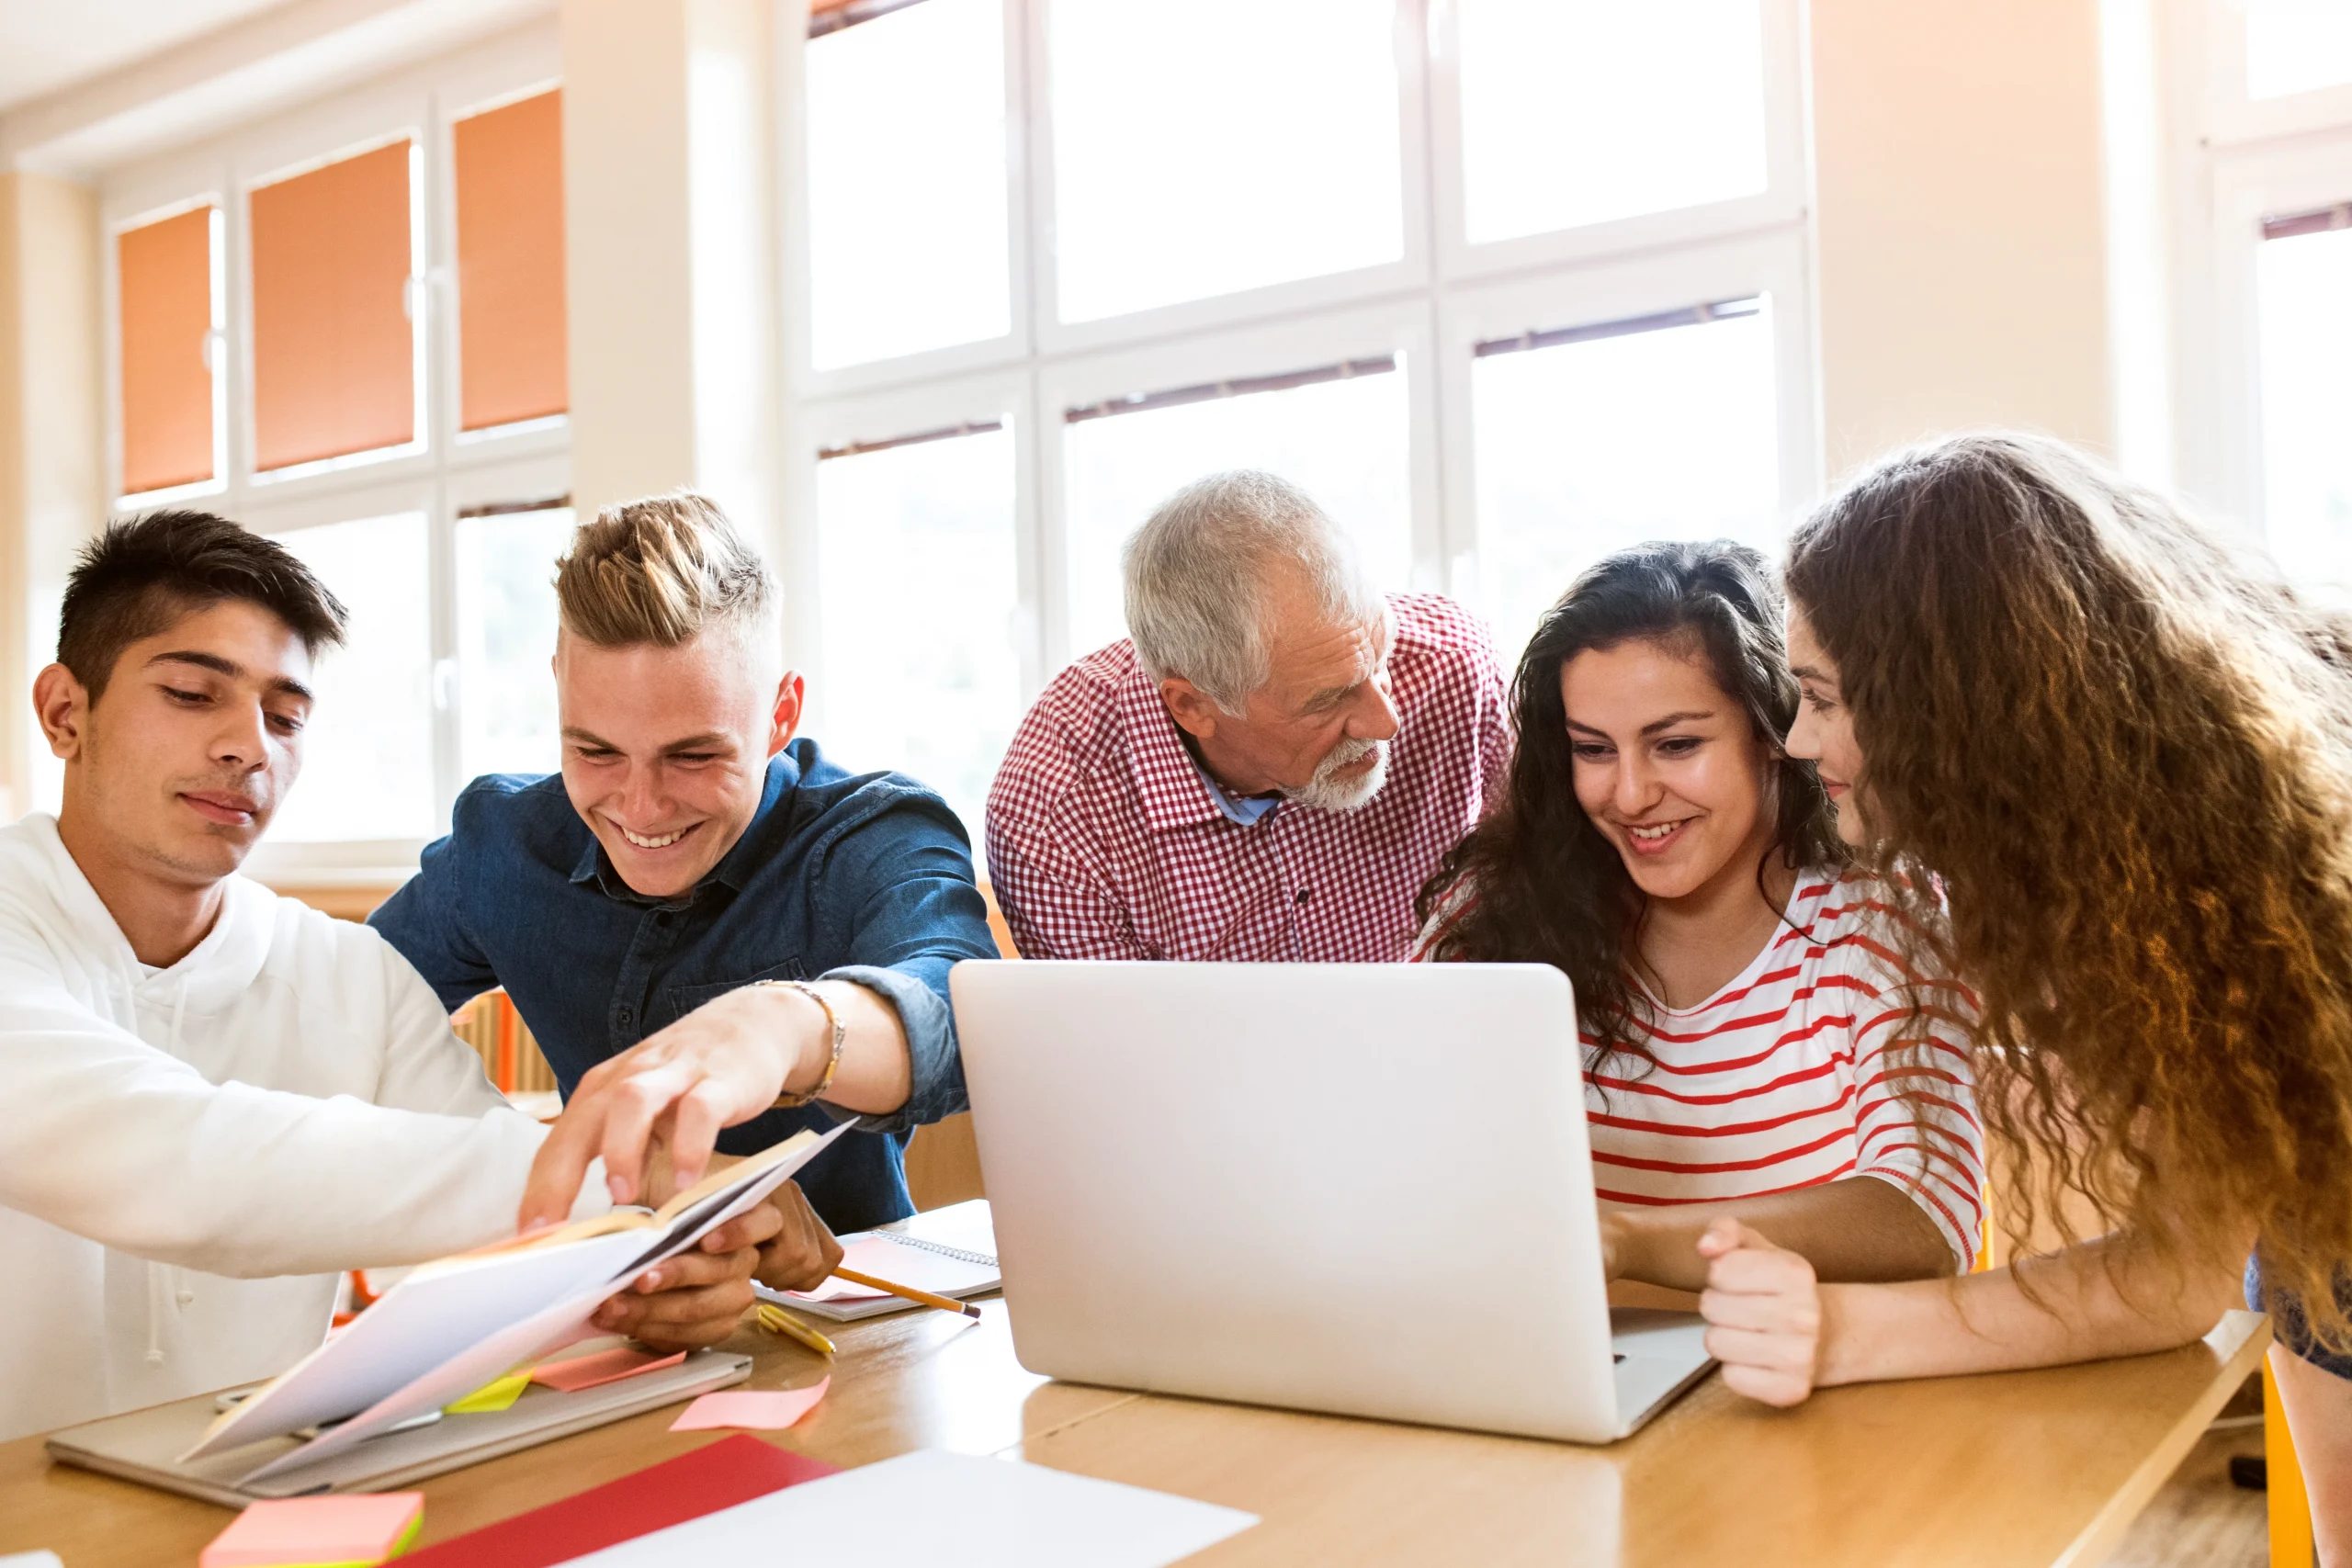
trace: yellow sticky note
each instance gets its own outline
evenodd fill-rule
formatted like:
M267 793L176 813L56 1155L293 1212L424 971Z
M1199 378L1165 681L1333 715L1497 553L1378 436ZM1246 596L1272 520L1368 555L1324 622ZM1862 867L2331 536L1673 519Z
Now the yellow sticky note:
M508 1409L515 1403L531 1381L530 1371L526 1371L499 1378L444 1408L449 1414L492 1413Z

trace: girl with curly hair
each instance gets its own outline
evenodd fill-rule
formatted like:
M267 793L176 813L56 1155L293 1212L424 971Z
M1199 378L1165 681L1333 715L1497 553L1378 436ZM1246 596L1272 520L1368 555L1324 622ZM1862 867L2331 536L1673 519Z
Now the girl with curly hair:
M2051 440L1995 434L1957 438L1896 456L1834 498L1794 536L1788 570L1790 653L1805 701L1787 748L1816 761L1848 845L1917 911L1941 892L1950 923L1909 927L1915 945L1975 988L1980 1100L1995 1140L2031 1173L2006 1225L2021 1239L2078 1193L2107 1233L1957 1281L1885 1285L1824 1284L1804 1259L1731 1220L1708 1232L1710 1345L1737 1391L1786 1404L1826 1384L2051 1364L2166 1348L2205 1334L2245 1285L2279 1326L2272 1361L2309 1479L2324 1562L2352 1561L2352 1334L2338 1270L2352 1255L2352 665L2337 625L2232 554L2172 504Z
M1833 809L1811 767L1780 750L1799 695L1781 643L1781 600L1763 558L1740 545L1649 544L1609 558L1583 574L1540 623L1514 681L1518 738L1505 796L1421 892L1421 959L1551 963L1572 979L1579 1020L1604 1256L1611 1276L1697 1290L1707 1269L1696 1243L1713 1216L1743 1218L1804 1256L1823 1279L1899 1280L1952 1274L1978 1249L1982 1145L1967 1077L1973 1004L1963 989L1899 958L1895 912L1869 878L1849 874Z

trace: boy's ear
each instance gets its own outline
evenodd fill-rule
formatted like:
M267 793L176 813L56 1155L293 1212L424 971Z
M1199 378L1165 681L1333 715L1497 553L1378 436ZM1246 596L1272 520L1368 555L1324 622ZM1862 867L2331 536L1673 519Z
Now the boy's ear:
M780 682L772 713L772 724L767 754L771 759L790 744L797 731L802 715L805 694L805 681L797 671L786 671Z
M37 717L54 756L68 762L76 759L85 741L91 700L85 688L69 668L61 663L51 663L39 672L33 685L33 700Z

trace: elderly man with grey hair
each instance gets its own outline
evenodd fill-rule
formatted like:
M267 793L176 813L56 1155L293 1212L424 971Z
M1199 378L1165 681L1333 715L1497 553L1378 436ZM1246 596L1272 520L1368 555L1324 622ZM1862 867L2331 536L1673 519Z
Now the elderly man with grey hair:
M1338 526L1299 489L1269 473L1240 471L1209 476L1170 496L1127 544L1124 564L1129 637L1080 659L1049 683L1017 733L987 802L988 860L994 889L1020 952L1038 958L1387 962L1405 957L1415 933L1413 897L1445 852L1477 819L1506 770L1510 740L1503 685L1483 627L1442 596L1373 592Z

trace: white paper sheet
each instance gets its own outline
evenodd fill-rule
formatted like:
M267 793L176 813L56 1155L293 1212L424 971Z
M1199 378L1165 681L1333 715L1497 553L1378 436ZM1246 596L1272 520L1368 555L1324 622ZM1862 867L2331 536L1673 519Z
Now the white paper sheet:
M249 1481L310 1463L479 1387L523 1359L544 1353L575 1336L596 1306L653 1259L684 1250L720 1223L762 1200L852 1125L845 1122L752 1177L740 1190L714 1194L662 1232L626 1230L555 1247L448 1260L417 1269L343 1331L268 1385L181 1458L192 1459L345 1416L345 1423L243 1478Z
M876 1568L1160 1568L1256 1525L1255 1515L1026 1463L923 1450L799 1485L574 1560L569 1568L675 1568L684 1564L852 1563Z
M483 1261L490 1266L413 1272L332 1338L262 1391L183 1457L192 1459L356 1414L421 1372L461 1354L487 1335L582 1290L596 1288L648 1245L641 1234L624 1232Z

